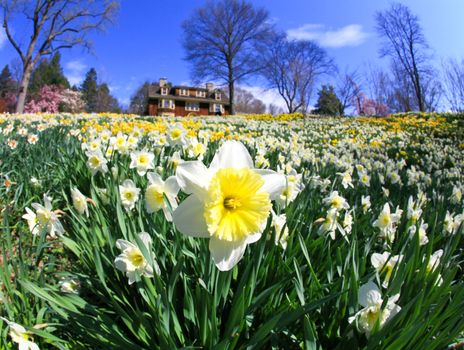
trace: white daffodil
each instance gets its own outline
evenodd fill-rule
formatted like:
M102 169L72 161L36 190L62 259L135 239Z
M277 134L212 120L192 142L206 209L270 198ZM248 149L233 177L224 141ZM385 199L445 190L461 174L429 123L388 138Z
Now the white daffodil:
M426 270L428 274L433 273L438 266L439 266L441 258L443 254L443 250L441 249L436 251L430 256L430 257L427 263L427 267ZM442 284L443 280L441 274L438 274L436 282L436 285L439 286Z
M165 200L165 195L173 211L177 208L177 204L176 197L180 188L174 175L163 181L161 176L150 171L147 175L149 181L149 185L146 190L145 195L145 203L147 212L152 213L162 209L164 213L166 220L172 221L172 216L168 204Z
M202 160L207 148L206 148L205 144L199 142L197 138L195 137L191 139L190 139L186 147L186 151L189 158L195 158L201 161Z
M75 187L71 189L71 194L74 208L79 214L83 215L85 214L88 218L89 214L88 207L88 203L89 199L82 194L76 187Z
M396 264L402 260L403 256L399 255L391 256L390 252L385 252L381 254L375 253L371 256L371 263L378 273L385 273L385 278L382 284L383 288L387 288L394 268Z
M316 222L321 222L322 220L322 223L318 231L319 234L324 234L328 233L333 241L334 239L335 241L337 227L338 213L337 209L333 208L332 208L327 211L326 217L319 220Z
M286 215L284 214L277 215L274 211L271 211L272 215L272 224L271 222L272 227L274 227L276 235L275 236L275 245L279 245L280 244L284 250L286 249L287 245L287 240L289 235L289 231L287 226L286 223Z
M360 287L358 297L360 305L364 307L353 316L349 318L349 324L356 320L360 331L365 333L368 337L378 321L380 329L389 320L401 310L401 307L395 304L399 298L399 294L394 295L393 297L388 299L387 304L383 310L381 307L383 303L382 296L378 287L371 281Z
M179 145L181 145L185 144L185 136L187 132L184 127L179 123L177 123L173 125L166 131L168 141L170 146Z
M88 158L87 163L88 168L89 168L92 173L92 175L94 175L98 172L106 173L108 170L107 161L105 157L103 155L100 149L99 150L91 152L87 152L86 154Z
M23 326L11 321L10 321L3 317L0 317L4 322L6 322L9 328L9 335L11 339L14 343L18 344L18 350L40 350L37 344L33 340L32 333L26 330ZM47 325L37 325L32 328L42 328Z
M121 200L121 202L126 210L128 211L132 210L135 206L135 203L138 201L140 190L141 189L137 188L132 180L126 180L121 184L123 185L119 185L119 189Z
M184 162L180 155L180 153L179 151L175 151L172 156L168 159L168 164L170 164L174 170L178 168L176 167L183 162Z
M302 175L297 173L293 168L286 177L286 185L283 190L279 197L276 198L276 203L284 207L291 202L295 200L298 194L302 191L303 187L302 182L301 184Z
M361 199L361 204L363 211L364 214L368 212L371 206L370 197L371 196L362 196Z
M373 222L374 227L378 227L380 230L380 236L385 239L387 243L391 243L395 240L396 224L400 221L402 212L399 208L395 213L390 213L390 208L388 203L385 203L382 211L376 221Z
M349 209L349 205L346 201L346 199L339 195L337 191L333 191L329 196L323 199L323 203L331 206L331 208L335 209L338 211Z
M147 170L155 168L154 167L154 154L145 150L141 150L143 151L138 151L130 153L131 160L130 167L131 169L135 168L136 169L139 176L143 176L146 174Z
M248 244L253 243L260 239L272 207L271 201L279 196L285 185L285 177L273 171L254 169L252 158L243 144L236 141L227 141L219 148L208 169L201 161L187 161L178 165L176 176L182 190L191 195L179 205L173 214L173 220L179 231L187 235L198 237L210 238L209 247L214 261L219 270L223 271L230 270L240 261Z
M154 267L150 265L138 246L135 244L126 240L118 239L116 242L116 247L121 250L121 254L115 259L115 265L117 269L125 273L128 279L129 286L136 281L142 276L149 277L154 277L154 272L159 275L160 271L156 261L154 261ZM148 252L150 252L152 240L148 233L142 231L138 236Z
M32 235L36 235L40 234L40 229L38 223L37 217L36 215L30 208L26 207L25 209L27 213L22 216L23 219L27 220L28 226L30 231Z
M453 186L451 197L450 196L451 203L455 204L459 204L461 202L462 198L462 191L459 187L455 186Z
M36 210L36 216L38 231L33 232L33 234L39 233L44 229L46 229L48 234L53 238L63 235L64 229L59 219L59 215L60 211L58 210L53 211L52 209L51 198L44 194L43 198L44 200L44 206L39 203L32 203L32 207ZM27 216L32 219L31 215L29 210ZM29 224L28 217L27 219Z
M66 278L59 281L59 284L61 292L66 293L77 294L79 293L80 285L79 281L75 279L71 278Z

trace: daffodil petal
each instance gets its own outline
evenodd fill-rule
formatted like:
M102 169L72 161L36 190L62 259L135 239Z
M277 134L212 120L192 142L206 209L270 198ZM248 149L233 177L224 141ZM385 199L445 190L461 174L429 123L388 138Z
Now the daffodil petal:
M202 198L207 195L207 190L211 176L210 173L203 163L199 161L187 161L178 165L176 172L176 177L178 184L183 191L188 194L192 193Z
M170 176L165 182L165 192L172 195L176 196L179 191L180 187L175 176Z
M251 157L248 151L244 145L240 142L236 141L226 141L219 149L216 153L210 165L210 169L216 170L224 168L235 168L239 169L244 168L253 168L253 162Z
M160 175L156 173L152 172L148 172L147 175L148 180L150 184L154 184L162 187L164 183Z
M379 289L375 283L371 281L368 282L368 283L360 287L359 292L359 304L363 306L364 307L372 306L382 302L381 294Z
M269 199L274 200L280 196L284 189L286 185L286 180L284 175L271 170L261 169L254 169L255 172L262 176L264 181L264 185L262 186L261 191L269 193Z
M126 240L120 239L119 238L116 242L116 247L122 251L128 248L132 248L136 246L132 243Z
M203 214L204 212L204 203L195 195L191 195L178 206L173 213L173 221L176 226L178 230L184 234L194 237L210 237L207 225Z
M215 264L220 271L229 271L240 261L244 254L247 244L245 241L234 242L230 242L222 240L217 239L212 237L209 243L209 249L212 255L213 260Z

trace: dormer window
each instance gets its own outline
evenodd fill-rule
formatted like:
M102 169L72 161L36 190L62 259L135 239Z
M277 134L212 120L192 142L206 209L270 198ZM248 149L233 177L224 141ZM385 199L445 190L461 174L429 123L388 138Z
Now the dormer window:
M202 90L197 90L196 93L196 97L198 97L205 98L206 96L206 92Z
M161 99L159 102L159 108L172 109L176 108L175 107L175 104L173 100L171 100Z
M216 92L215 95L215 99L217 100L221 100L221 93L220 92Z
M167 95L168 93L168 88L164 87L162 87L161 90L161 95Z
M188 89L180 89L179 91L179 95L184 96L188 96L189 94Z

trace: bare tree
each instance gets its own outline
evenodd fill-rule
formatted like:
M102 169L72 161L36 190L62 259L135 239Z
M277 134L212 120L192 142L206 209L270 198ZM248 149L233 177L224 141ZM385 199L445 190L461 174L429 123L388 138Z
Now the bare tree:
M328 56L325 51L312 41L289 41L285 36L280 34L273 41L266 51L265 58L265 67L262 71L262 75L267 80L269 88L275 88L284 100L290 114L300 110L306 113L314 88L315 83L321 75L330 73L336 70L334 63Z
M397 3L393 3L389 10L378 12L376 16L378 34L385 39L384 44L380 51L381 57L388 56L394 60L394 66L401 68L402 72L414 91L414 95L419 111L426 111L424 84L422 75L429 70L428 62L429 58L427 51L429 48L420 26L418 17L413 14L407 6Z
M355 70L352 71L346 70L343 73L339 74L337 80L336 93L340 100L341 104L341 114L344 115L347 109L354 106L356 100L356 96L359 96L361 92L361 82L360 74Z
M255 8L251 2L243 0L223 0L215 1L209 0L203 7L196 9L192 16L182 24L184 33L183 44L186 54L185 59L192 64L192 77L195 82L208 79L224 83L228 86L231 114L235 114L234 97L235 83L244 80L261 69L259 53L270 38L273 31L272 25L270 24L268 11L262 8Z
M450 59L442 62L443 72L443 79L445 87L446 97L450 106L451 110L455 112L464 112L464 59L460 62L454 59Z
M3 27L8 39L20 57L22 65L22 72L16 109L17 113L23 113L29 83L33 69L41 57L50 55L64 48L71 48L78 45L89 47L90 44L86 37L89 31L103 29L105 25L111 21L118 7L118 1L99 0L0 0L0 8L3 12ZM14 34L21 34L25 34L24 37L14 37ZM17 27L13 28L13 23L17 23Z
M266 109L266 105L259 99L255 97L252 93L242 88L236 87L235 90L235 104L237 113L252 114L260 114L265 113Z

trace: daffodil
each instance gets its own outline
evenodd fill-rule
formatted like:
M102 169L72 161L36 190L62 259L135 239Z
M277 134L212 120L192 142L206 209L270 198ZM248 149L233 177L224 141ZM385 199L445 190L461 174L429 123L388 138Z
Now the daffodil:
M279 243L284 250L285 250L287 246L287 240L289 235L289 231L287 225L286 219L286 215L284 214L277 215L274 211L271 211L272 215L272 219L271 226L274 227L275 231L275 245L279 245Z
M18 344L18 350L40 350L37 344L33 341L32 332L28 331L21 325L14 322L10 321L3 317L0 317L4 322L6 322L9 328L9 335L11 339L14 343ZM37 325L33 328L42 328L47 325Z
M75 187L71 189L71 193L73 204L74 207L79 214L89 216L88 205L88 198L83 195L76 187Z
M32 233L36 234L40 233L43 229L46 229L48 234L53 238L63 235L64 229L59 219L60 211L58 210L53 211L52 209L51 198L44 194L43 198L44 200L44 205L37 203L32 203L32 207L36 210L35 214L36 216L34 220L31 211L26 208L27 214L22 217L27 220ZM34 230L31 229L33 223L35 223Z
M146 174L147 170L155 168L154 167L154 154L145 150L141 150L143 151L138 151L130 153L131 160L130 167L131 169L135 168L136 169L139 176L143 176Z
M333 191L329 196L323 199L323 203L327 205L327 204L331 206L332 209L336 209L338 211L349 209L349 207L350 207L345 198L344 198L338 194L338 191Z
M119 238L116 242L116 247L121 250L121 254L115 259L115 265L117 269L125 273L128 279L128 285L132 284L143 276L148 277L154 277L154 272L159 275L160 271L156 261L154 261L154 266L151 266L137 244ZM143 232L138 235L140 240L148 252L150 252L152 240L148 233Z
M166 197L172 210L177 209L177 204L176 197L180 189L175 176L170 177L164 181L162 180L161 176L150 171L147 175L149 181L149 185L146 190L145 195L145 203L147 212L152 213L162 209L164 213L166 220L172 221L172 216L168 204L165 200Z
M98 151L88 152L86 154L88 158L87 163L88 167L92 173L92 175L94 175L98 172L106 173L108 170L107 162L106 158L102 154L101 150L96 150Z
M386 306L382 309L383 300L379 288L371 281L360 287L358 299L359 299L359 304L364 307L353 316L349 318L349 324L357 320L357 324L361 332L367 333L368 337L378 322L379 328L382 328L384 324L400 311L401 307L395 304L399 298L399 293L388 299Z
M125 180L119 187L119 191L121 199L121 202L126 210L128 211L132 210L135 206L135 203L138 201L140 190L141 189L137 188L132 180Z
M176 176L181 189L190 196L180 204L173 214L173 220L178 230L188 236L209 238L209 248L213 259L219 270L224 271L229 270L235 266L243 256L247 245L259 240L267 222L272 206L271 201L279 196L285 185L285 177L273 171L254 169L251 157L244 145L236 141L227 141L219 148L208 169L201 161L187 161L178 165Z
M385 239L388 243L392 243L395 240L396 224L400 221L402 212L399 208L395 213L391 213L389 204L385 203L382 211L379 215L376 221L372 224L380 229L381 237Z
M375 252L371 257L371 263L378 273L385 273L384 282L383 280L382 287L387 288L394 268L396 264L402 260L403 256L399 255L391 256L390 252L385 252L381 254Z
M29 229L32 235L36 235L40 234L40 229L38 223L37 217L36 215L30 208L26 207L25 210L26 210L26 214L25 214L21 217L26 220L28 224Z

